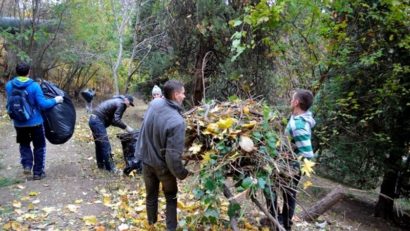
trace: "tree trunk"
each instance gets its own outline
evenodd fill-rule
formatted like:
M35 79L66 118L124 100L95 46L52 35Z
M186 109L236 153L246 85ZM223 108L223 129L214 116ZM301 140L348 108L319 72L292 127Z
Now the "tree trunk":
M334 189L323 198L310 208L306 210L301 214L300 218L307 221L312 221L319 217L320 215L324 213L334 205L346 197L346 192L343 188L339 187L338 187Z
M394 199L396 196L397 189L396 189L398 178L398 169L396 165L399 160L400 162L400 155L397 155L397 153L392 153L387 159L386 163L385 172L382 183L380 189L380 193L378 201L375 208L375 216L384 218L389 219L393 218Z
M207 49L206 45L201 42L201 44L198 53L196 57L196 61L194 79L194 84L193 101L194 105L198 105L201 103L203 96L203 90L204 92L203 85L203 78L204 78L202 70L203 66L202 65Z

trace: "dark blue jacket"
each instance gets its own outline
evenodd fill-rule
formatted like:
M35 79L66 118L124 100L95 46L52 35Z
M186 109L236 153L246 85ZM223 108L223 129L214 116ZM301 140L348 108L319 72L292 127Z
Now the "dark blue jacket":
M41 110L45 110L51 108L57 104L55 99L46 99L43 93L39 84L31 79L27 77L15 77L7 83L5 88L8 96L11 95L14 87L20 88L25 87L28 93L29 97L30 104L33 106L34 112L33 116L27 121L23 122L17 121L13 121L15 127L30 127L39 125L43 123L43 119L41 114Z

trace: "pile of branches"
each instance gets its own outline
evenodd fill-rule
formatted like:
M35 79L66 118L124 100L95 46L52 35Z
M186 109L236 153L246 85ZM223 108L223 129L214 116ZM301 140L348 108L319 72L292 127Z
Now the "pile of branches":
M222 193L227 197L230 203L228 213L232 228L237 230L235 218L240 214L240 204L234 200L240 195L245 194L280 228L279 223L271 216L258 200L256 196L259 192L271 193L281 187L285 187L298 172L295 163L298 161L292 150L288 137L283 134L287 122L286 117L281 116L278 110L274 110L260 102L250 99L245 101L238 100L231 102L214 102L196 107L185 113L187 126L186 135L186 146L188 151L183 157L186 161L199 163L199 181L194 190L194 194L205 207L205 219L209 222L215 222L221 218L220 206ZM312 172L311 165L302 167L302 171L306 170L307 175ZM227 187L228 178L234 181L234 189L231 193L232 187Z

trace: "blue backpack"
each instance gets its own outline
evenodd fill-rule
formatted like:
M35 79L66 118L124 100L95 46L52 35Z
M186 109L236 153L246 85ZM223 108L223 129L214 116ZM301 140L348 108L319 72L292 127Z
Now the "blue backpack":
M34 109L30 103L29 98L28 92L27 91L25 86L25 88L21 88L13 87L13 88L12 92L10 96L8 96L7 105L7 110L9 115L11 119L21 122L23 122L27 121L33 117L34 113Z

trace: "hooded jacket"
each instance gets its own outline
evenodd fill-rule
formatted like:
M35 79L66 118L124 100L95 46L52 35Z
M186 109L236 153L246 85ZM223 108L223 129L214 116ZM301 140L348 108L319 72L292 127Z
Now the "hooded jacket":
M316 123L310 111L304 113L296 116L292 115L288 123L285 131L287 135L291 137L291 142L297 146L295 151L297 155L301 155L307 158L311 158L314 156L311 141L311 130L315 125Z
M124 113L127 107L124 101L124 97L122 96L117 96L115 97L107 100L98 105L93 111L92 114L96 115L99 118L104 122L105 127L107 127L111 125L118 127L122 129L125 129L127 125L121 120Z
M32 107L34 112L32 117L27 121L22 122L20 121L13 121L15 127L31 127L43 124L43 119L41 114L41 110L45 110L51 108L57 104L56 100L54 98L50 99L46 99L43 93L39 84L33 80L27 77L15 77L7 83L5 87L7 95L10 96L14 88L25 88L28 93L28 99Z
M175 177L182 180L187 176L188 172L184 167L182 163L181 158L184 149L185 129L185 123L181 113L182 109L177 103L171 100L160 98L152 100L146 113L144 119L140 132L140 135L136 147L136 157L141 160L146 165L148 165L154 168L168 168Z

